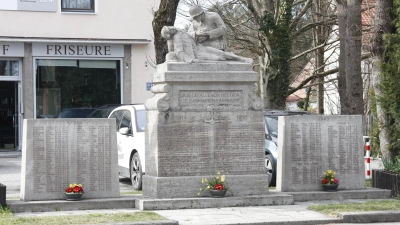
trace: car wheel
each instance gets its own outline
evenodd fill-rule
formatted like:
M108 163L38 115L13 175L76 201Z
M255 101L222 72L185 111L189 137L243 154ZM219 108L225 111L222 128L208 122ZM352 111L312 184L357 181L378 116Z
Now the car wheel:
M274 162L271 155L265 155L265 168L267 175L268 173L269 179L269 186L275 186L276 184L276 172L274 168Z
M130 166L130 177L132 185L135 190L141 190L142 188L142 169L140 161L139 154L137 153L135 153L131 159Z

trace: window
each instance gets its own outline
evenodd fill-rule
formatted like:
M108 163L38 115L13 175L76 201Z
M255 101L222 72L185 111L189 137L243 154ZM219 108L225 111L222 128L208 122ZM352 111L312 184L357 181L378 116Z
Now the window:
M95 12L95 0L61 0L61 11L64 12Z
M92 107L91 108L107 104L121 104L121 77L120 66L121 62L117 60L59 59L35 59L36 73L35 81L36 93L36 117L47 116L57 117L64 108Z
M19 61L15 60L0 60L0 76L19 76Z

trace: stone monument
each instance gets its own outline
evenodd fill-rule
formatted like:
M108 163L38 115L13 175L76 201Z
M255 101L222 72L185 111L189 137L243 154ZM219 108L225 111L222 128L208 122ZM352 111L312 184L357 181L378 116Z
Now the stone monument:
M71 183L82 184L84 191L82 198L97 198L120 197L119 180L117 168L118 164L115 119L48 119L44 120L32 119L24 119L24 127L22 157L21 182L21 200L27 201L36 200L48 200L65 199L64 191Z
M339 181L339 190L349 190L366 189L365 179L364 152L362 129L362 116L347 115L345 116L301 116L300 120L298 116L283 117L279 117L278 121L279 129L278 140L279 156L277 166L277 190L288 192L311 191L318 191L323 190L322 183L323 173L329 169L336 172L336 177Z
M161 34L167 39L169 50L166 63L157 66L157 70L153 77L153 84L152 91L155 95L145 103L147 113L146 136L146 173L143 179L143 195L155 198L180 198L197 197L199 190L202 186L201 179L214 176L219 172L227 176L225 183L231 190L227 195L242 196L268 194L268 178L264 168L264 125L262 113L263 105L262 100L256 95L258 75L252 71L252 60L197 43L190 35L173 27L164 27Z

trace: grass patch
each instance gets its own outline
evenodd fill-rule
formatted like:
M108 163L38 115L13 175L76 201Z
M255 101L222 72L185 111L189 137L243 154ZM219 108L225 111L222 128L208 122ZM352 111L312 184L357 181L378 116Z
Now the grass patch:
M368 201L361 203L336 204L317 205L313 205L306 208L312 210L323 213L328 215L335 216L340 212L352 212L369 211L373 211L396 210L400 210L400 201L398 200L390 199L392 200L386 200Z
M274 186L269 186L269 188L268 186L269 190L276 190L276 187Z
M9 197L6 197L6 200L18 200L21 198L18 196L13 196Z
M8 217L13 216L13 214L11 210L7 204L5 207L0 206L0 222L2 218L4 218Z
M370 179L366 179L366 187L372 187L372 178L368 178Z
M142 192L143 191L128 191L124 192L120 192L120 195L127 195L140 194L141 196Z
M10 224L17 225L35 225L39 224L43 225L64 224L100 224L104 223L111 224L115 223L132 222L156 221L159 220L168 220L157 213L151 212L135 212L133 213L126 213L104 214L75 215L67 216L56 216L34 217L15 217L11 212L11 215L7 213L4 217L0 213L0 225L6 225Z

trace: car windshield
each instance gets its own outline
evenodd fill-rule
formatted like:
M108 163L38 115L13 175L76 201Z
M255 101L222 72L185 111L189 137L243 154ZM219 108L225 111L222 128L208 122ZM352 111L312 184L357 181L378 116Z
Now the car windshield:
M60 114L58 118L85 118L96 109L94 108L73 108L69 109L64 109Z
M278 119L277 117L273 117L265 116L266 124L270 135L275 136L273 137L277 137L278 133Z
M139 132L143 132L145 131L146 117L146 110L137 110L136 113L137 130Z

